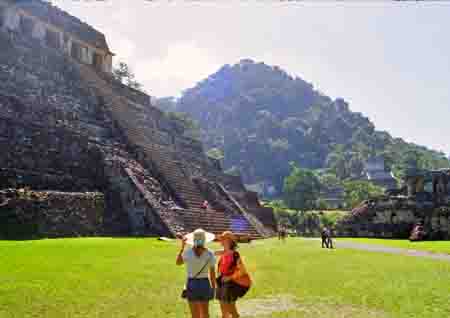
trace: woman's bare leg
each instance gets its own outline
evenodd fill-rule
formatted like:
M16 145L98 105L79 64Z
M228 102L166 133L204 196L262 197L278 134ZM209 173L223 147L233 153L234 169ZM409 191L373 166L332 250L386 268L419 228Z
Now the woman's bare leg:
M231 314L229 310L229 307L227 303L220 302L220 305L222 314L222 318L230 318L230 314Z
M229 304L230 311L229 309L232 318L239 318L240 316L237 310L236 303L233 303Z
M191 315L192 318L199 318L197 311L196 304L192 302L189 302L189 304Z
M199 304L198 302L199 314L198 318L209 318L209 302L200 302Z

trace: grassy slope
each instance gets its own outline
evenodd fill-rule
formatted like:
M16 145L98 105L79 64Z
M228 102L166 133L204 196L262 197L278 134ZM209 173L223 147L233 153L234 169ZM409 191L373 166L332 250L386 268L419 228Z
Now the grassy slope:
M160 242L150 239L71 239L22 242L0 242L0 317L92 318L136 317L183 317L187 306L178 298L184 279L183 270L173 264L177 248L175 244ZM295 310L286 306L284 313L273 313L268 316L258 315L254 317L328 317L332 318L351 317L365 318L370 317L432 317L441 318L450 316L450 263L393 255L388 255L349 250L328 251L319 249L316 242L291 239L284 245L274 240L255 243L240 247L255 281L255 287L241 304L247 311L254 312L265 303L254 300L273 295L284 300L294 296L297 302ZM283 308L275 303L273 310ZM217 307L211 317L216 317Z
M427 251L435 253L441 253L450 254L450 241L433 241L415 242L411 242L407 240L383 239L359 238L341 238L338 240L351 241L357 243L368 244L381 245L391 247L395 247L408 249L413 250Z

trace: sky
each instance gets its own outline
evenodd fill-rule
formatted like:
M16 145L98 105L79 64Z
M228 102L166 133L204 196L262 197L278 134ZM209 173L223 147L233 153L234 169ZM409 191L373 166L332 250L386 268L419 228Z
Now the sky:
M350 104L350 108L369 117L379 130L385 130L398 137L450 154L450 2L410 2L406 3L375 1L349 2L316 1L312 2L228 1L197 1L193 2L133 0L52 0L54 4L93 26L105 34L111 49L116 54L115 61L123 60L132 67L138 80L149 94L156 97L177 96L226 64L234 64L244 58L279 66L289 73L310 82L320 91L333 98L342 97Z

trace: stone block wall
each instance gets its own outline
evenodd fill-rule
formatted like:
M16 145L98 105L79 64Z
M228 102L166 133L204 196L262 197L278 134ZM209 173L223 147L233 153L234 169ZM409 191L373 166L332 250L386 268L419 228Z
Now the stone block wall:
M69 129L76 131L82 131L94 137L110 137L108 129L110 122L104 114L102 107L96 95L81 79L78 68L63 55L57 52L32 42L27 42L19 38L12 40L2 32L0 32L0 43L2 43L2 50L0 50L0 94L4 96L2 106L2 115L44 124L51 126L58 125L64 125ZM9 97L9 103L5 97Z
M240 212L221 192L219 187L216 183L208 181L209 180L199 177L193 179L194 183L200 190L210 204L219 210L223 210L230 214L239 214Z
M248 213L249 213L258 219L265 227L274 231L277 231L278 227L277 226L277 221L275 217L274 212L272 208L264 207L261 207L257 208L251 208L247 209Z
M446 239L450 239L450 207L428 207L418 206L412 203L400 205L371 205L366 203L353 211L352 214L339 221L336 226L336 235L340 236L363 237L392 238L401 238L405 239L409 237L412 230L417 223L422 223L427 234L425 238L435 240Z
M117 213L115 217L122 217L121 224L128 224L128 235L159 235L170 236L170 231L161 218L161 211L155 209L159 202L167 199L157 180L152 178L148 172L134 160L121 157L115 156L108 159L105 168L105 172L108 177L110 188L106 191L115 196L115 208L126 213L127 218L126 223L123 219L124 214ZM140 171L140 175L135 173L136 169ZM152 198L146 197L146 194Z
M9 189L0 191L0 239L30 239L64 237L93 236L101 235L103 230L104 198L101 193L78 193L56 192L46 192L30 191L22 189Z
M95 186L90 179L80 178L58 172L58 174L40 171L25 170L14 168L0 168L0 189L11 188L22 188L29 187L35 190L41 190L56 189L60 191L74 192L75 191L89 191L96 187Z
M0 118L0 148L9 150L0 155L0 165L3 176L8 178L1 181L3 187L23 185L36 189L71 190L98 190L104 188L104 180L102 164L102 154L98 145L89 141L86 137L74 134L62 128L50 129L22 121ZM13 180L14 176L19 178Z

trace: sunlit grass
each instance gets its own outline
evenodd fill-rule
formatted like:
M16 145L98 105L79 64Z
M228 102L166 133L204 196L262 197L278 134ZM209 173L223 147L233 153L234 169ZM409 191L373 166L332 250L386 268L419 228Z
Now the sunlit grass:
M177 245L152 239L65 239L21 242L0 242L0 317L72 318L125 317L187 317L187 306L179 297L184 281L184 270L174 265ZM276 240L258 241L248 245L241 245L240 250L255 281L255 285L241 305L246 317L328 317L332 318L351 317L365 318L372 317L432 317L441 318L450 316L450 263L395 255L389 255L350 250L322 250L316 242L290 238L284 245ZM213 305L213 317L218 317L217 305Z
M450 241L431 241L415 242L411 242L408 240L381 239L363 238L341 238L338 240L348 241L365 244L381 245L384 246L402 248L410 250L414 250L425 251L436 253L450 254Z

